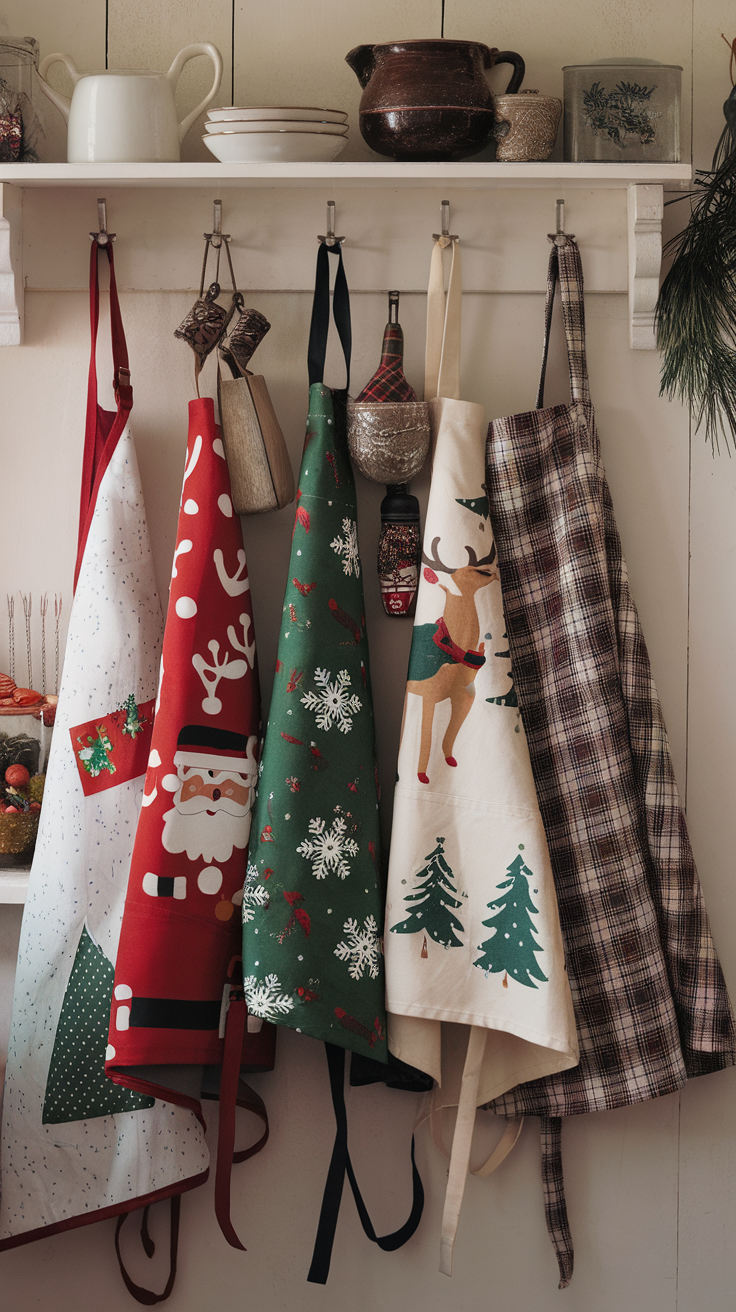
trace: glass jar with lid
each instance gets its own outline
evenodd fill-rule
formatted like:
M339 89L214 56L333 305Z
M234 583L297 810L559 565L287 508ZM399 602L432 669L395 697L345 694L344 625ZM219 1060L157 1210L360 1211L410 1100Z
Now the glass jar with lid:
M680 119L681 67L638 58L602 59L591 64L564 66L564 159L575 162L678 162L680 158Z
M34 162L38 160L37 148L41 127L33 106L34 73L38 65L39 44L33 37L15 37L0 30L0 162Z

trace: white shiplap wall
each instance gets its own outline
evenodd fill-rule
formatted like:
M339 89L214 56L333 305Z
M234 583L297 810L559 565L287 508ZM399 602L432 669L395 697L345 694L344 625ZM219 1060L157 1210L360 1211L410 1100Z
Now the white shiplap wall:
M235 1171L235 1221L249 1248L245 1256L227 1248L216 1227L209 1189L184 1200L180 1272L170 1312L253 1306L268 1312L396 1312L403 1307L474 1312L490 1303L509 1312L549 1312L563 1299L571 1312L733 1312L736 1271L736 1079L731 1071L701 1080L661 1102L573 1121L563 1130L566 1183L577 1256L573 1284L561 1295L543 1220L535 1123L526 1126L519 1147L491 1180L469 1180L451 1282L436 1273L445 1166L422 1130L417 1151L429 1201L416 1238L396 1254L381 1254L365 1241L346 1195L329 1283L324 1289L304 1283L333 1132L324 1058L318 1045L284 1030L275 1073L256 1080L268 1103L273 1132L267 1151ZM590 292L587 307L592 389L618 521L666 715L717 945L736 995L736 901L732 875L736 836L732 759L736 728L736 619L731 578L736 550L736 466L725 456L714 462L682 410L658 398L658 357L628 349L623 197L570 192L567 223L580 239ZM27 344L0 354L1 587L70 592L87 367L86 234L95 225L94 192L26 192ZM343 56L360 41L439 33L439 0L216 1L205 8L189 0L5 0L9 29L36 34L45 53L63 48L84 68L119 67L166 68L181 45L211 39L225 55L224 102L233 77L236 103L290 102L344 107L353 123L345 158L370 158L357 132L358 85ZM134 423L160 583L165 590L175 527L191 375L188 352L171 334L191 302L213 193L120 191L108 196L135 386ZM481 0L448 0L446 33L519 50L528 61L527 85L560 95L562 65L612 54L640 55L683 64L683 140L690 141L691 103L695 162L705 167L720 129L728 58L719 33L736 34L734 8L724 0L529 1L491 13ZM453 196L453 228L463 236L465 256L464 396L484 403L489 418L533 405L552 192ZM223 196L240 278L274 326L258 355L297 466L306 398L306 341L316 233L322 229L325 195L266 191ZM358 191L337 198L353 299L355 383L368 377L377 355L388 285L402 286L409 377L421 383L424 281L440 192L366 196ZM59 1312L114 1312L133 1306L115 1270L110 1222L0 1255L0 1280L9 1309L51 1305ZM351 1150L379 1229L393 1229L408 1207L407 1143L415 1108L413 1096L370 1089L351 1093ZM371 567L366 582L381 766L388 811L410 630L382 617ZM291 511L244 522L266 697L288 554ZM0 908L0 1040L6 1026L17 910ZM361 541L366 563L374 553L381 489L360 481ZM64 158L64 135L59 114L43 101L47 159ZM180 83L182 111L202 96L210 72L190 64ZM196 127L185 141L184 159L206 158ZM563 369L557 349L551 383L562 400ZM479 1131L478 1156L497 1131L485 1121ZM4 625L0 622L0 670L5 660Z

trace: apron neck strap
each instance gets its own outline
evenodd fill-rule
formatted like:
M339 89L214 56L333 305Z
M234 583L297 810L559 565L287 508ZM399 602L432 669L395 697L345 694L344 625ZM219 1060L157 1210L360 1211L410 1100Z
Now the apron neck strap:
M310 385L323 382L329 325L330 303L329 280L329 254L337 255L338 261L332 302L333 316L343 351L346 367L346 377L345 390L349 387L352 339L349 296L341 246L328 247L326 243L320 243L317 256L315 286L308 350L308 373Z
M457 239L441 237L435 241L431 259L427 299L427 329L424 400L430 400L438 396L454 399L460 398L460 347L462 287L460 251ZM447 295L444 290L443 250L451 245L451 263Z
M99 255L101 250L107 255L109 266L109 291L113 368L113 387L118 407L130 411L132 407L132 392L127 347L122 321L115 277L114 258L112 243L108 242L103 248L93 240L90 255L90 304L91 350L88 389L88 420L91 409L97 409L97 386L96 353L99 319Z
M571 397L573 402L590 402L590 396L586 354L582 264L579 249L574 239L568 237L564 246L552 246L549 262L545 308L545 322L542 367L535 408L543 408L545 380L556 284L559 278L563 319L567 348Z

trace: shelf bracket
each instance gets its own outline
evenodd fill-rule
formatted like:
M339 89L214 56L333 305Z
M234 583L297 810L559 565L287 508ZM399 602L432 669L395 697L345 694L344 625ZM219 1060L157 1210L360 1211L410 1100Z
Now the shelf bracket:
M22 213L23 197L23 187L1 182L0 187L0 346L19 345L23 339L23 304L24 300L23 277Z
M648 350L656 349L654 322L662 258L663 185L630 184L628 188L628 248L630 345L631 349Z

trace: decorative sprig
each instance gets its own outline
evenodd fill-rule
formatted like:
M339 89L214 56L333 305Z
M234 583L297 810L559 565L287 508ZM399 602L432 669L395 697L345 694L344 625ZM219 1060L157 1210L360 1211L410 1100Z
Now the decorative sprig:
M45 623L48 606L48 593L44 593L40 600L41 628L41 650L42 672L42 685L41 690L44 695L46 694L46 646Z
M715 151L710 171L696 170L693 191L688 194L691 204L690 223L666 245L665 254L674 253L674 260L660 291L656 312L657 343L663 355L660 394L686 402L714 451L720 450L719 437L723 435L727 451L732 443L736 449L736 92L731 75L732 89L723 107L726 124ZM729 43L733 70L736 41Z
M27 659L28 681L27 688L33 688L32 667L31 619L32 609L32 593L26 594L20 593L25 620Z
M14 636L14 596L6 593L9 625L8 634L9 656L9 674L11 679L14 680L15 668Z

